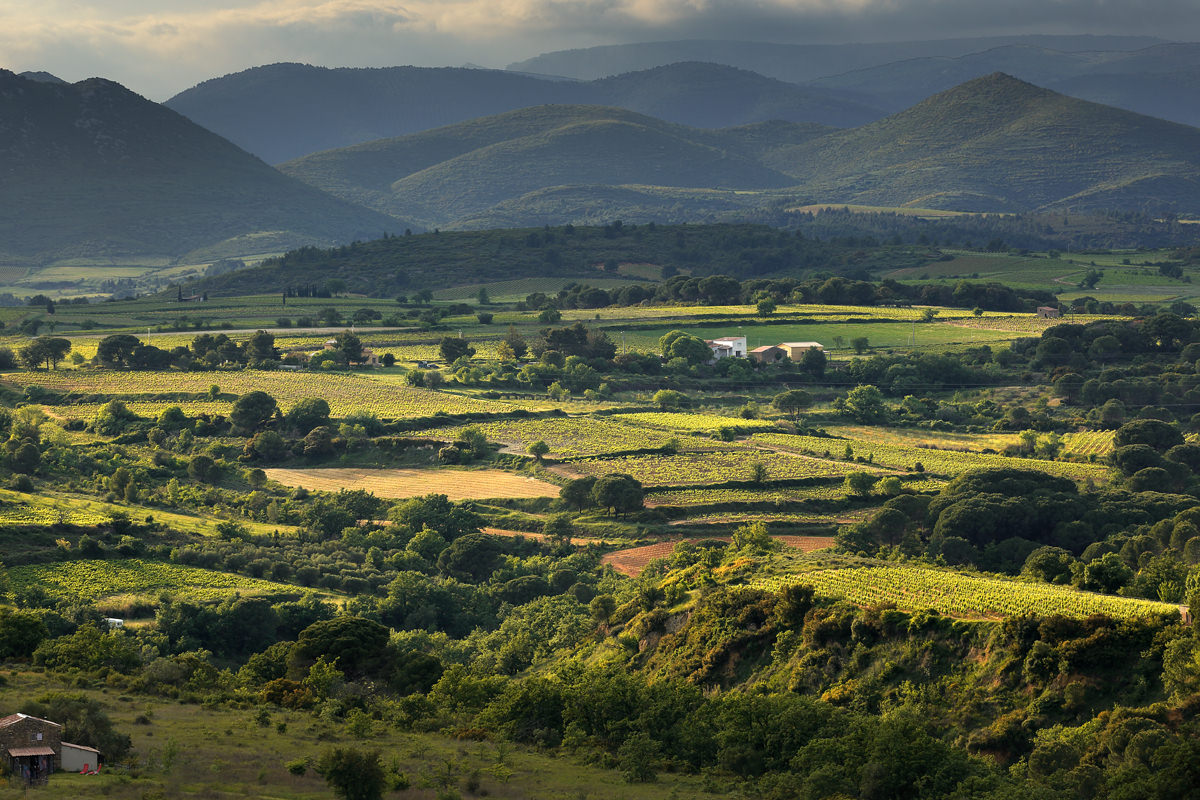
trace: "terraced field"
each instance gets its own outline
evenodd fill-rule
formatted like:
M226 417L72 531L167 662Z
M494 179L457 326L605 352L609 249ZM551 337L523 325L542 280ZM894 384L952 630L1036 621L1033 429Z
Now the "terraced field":
M818 595L845 600L863 607L893 602L900 610L916 611L931 609L944 615L968 619L998 619L1008 615L1027 613L1056 614L1078 617L1103 614L1124 618L1157 614L1178 615L1180 607L1166 603L1085 592L1062 586L960 572L944 569L843 558L800 557L784 553L774 564L775 575L755 579L751 585L776 591L787 585L798 584L812 586Z

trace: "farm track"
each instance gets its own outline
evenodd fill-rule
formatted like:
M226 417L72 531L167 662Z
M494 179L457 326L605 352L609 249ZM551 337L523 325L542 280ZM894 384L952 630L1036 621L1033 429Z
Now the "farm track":
M615 571L629 577L636 578L650 561L670 555L675 545L681 542L694 542L714 540L728 542L732 539L728 536L714 536L708 537L674 539L606 554L602 559L602 564L611 565ZM780 542L786 547L794 548L806 553L834 546L834 537L812 536L781 535L771 537Z

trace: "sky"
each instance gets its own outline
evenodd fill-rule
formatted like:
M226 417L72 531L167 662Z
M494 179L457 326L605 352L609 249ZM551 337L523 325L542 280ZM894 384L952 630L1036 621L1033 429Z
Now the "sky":
M70 82L97 75L115 80L152 99L161 101L203 80L263 64L292 61L328 66L461 66L467 63L496 68L545 52L596 45L682 39L728 39L798 43L914 40L1027 33L1142 34L1175 40L1200 41L1200 19L1195 0L0 0L0 68L48 71Z

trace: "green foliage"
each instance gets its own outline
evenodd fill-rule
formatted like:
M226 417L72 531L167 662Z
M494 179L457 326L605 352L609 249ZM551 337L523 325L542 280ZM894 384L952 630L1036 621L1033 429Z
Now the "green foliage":
M351 747L334 747L323 751L313 765L313 769L321 775L341 800L381 800L387 787L386 776L377 750L364 751Z

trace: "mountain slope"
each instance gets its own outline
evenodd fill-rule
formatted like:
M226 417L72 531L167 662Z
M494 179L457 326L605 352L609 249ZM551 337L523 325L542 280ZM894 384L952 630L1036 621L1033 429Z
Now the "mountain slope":
M786 186L792 179L761 164L761 154L826 134L831 129L779 122L718 132L676 125L621 109L592 106L538 106L426 132L317 154L280 165L282 171L348 200L431 226L448 226L464 216L477 216L491 206L550 186L648 184L656 186L753 189Z
M401 67L374 69L329 69L297 64L274 64L207 81L167 101L168 106L274 164L316 152L415 133L521 108L550 104L603 105L625 108L671 122L702 127L725 127L778 119L845 127L881 118L884 112L830 90L800 87L727 66L691 63L674 65L595 82L553 80L498 70Z
M285 175L174 112L103 79L91 79L71 85L25 79L10 72L0 71L0 237L0 249L8 256L39 260L83 253L176 255L239 237L256 236L264 249L372 236L397 227L396 220L347 204Z
M999 72L1077 97L1188 124L1195 124L1200 99L1194 74L1200 66L1200 44L1181 43L1155 46L1131 52L1115 51L1065 52L1023 45L1006 46L955 58L927 57L897 62L819 79L811 85L861 96L872 104L896 112L925 98L972 79Z
M1000 73L980 78L930 98L908 110L854 130L844 131L776 152L766 159L766 164L792 176L811 193L824 199L878 205L905 205L983 211L1011 211L1052 208L1095 209L1122 208L1155 211L1200 209L1200 130L1060 95Z
M603 46L547 53L509 65L508 70L563 76L588 80L680 62L703 61L738 67L780 80L802 83L822 77L914 58L931 57L953 58L1002 46L1018 44L1063 51L1132 50L1148 47L1162 41L1151 37L1124 36L1050 36L1026 35L922 41L820 45L799 45L721 40L686 40Z

